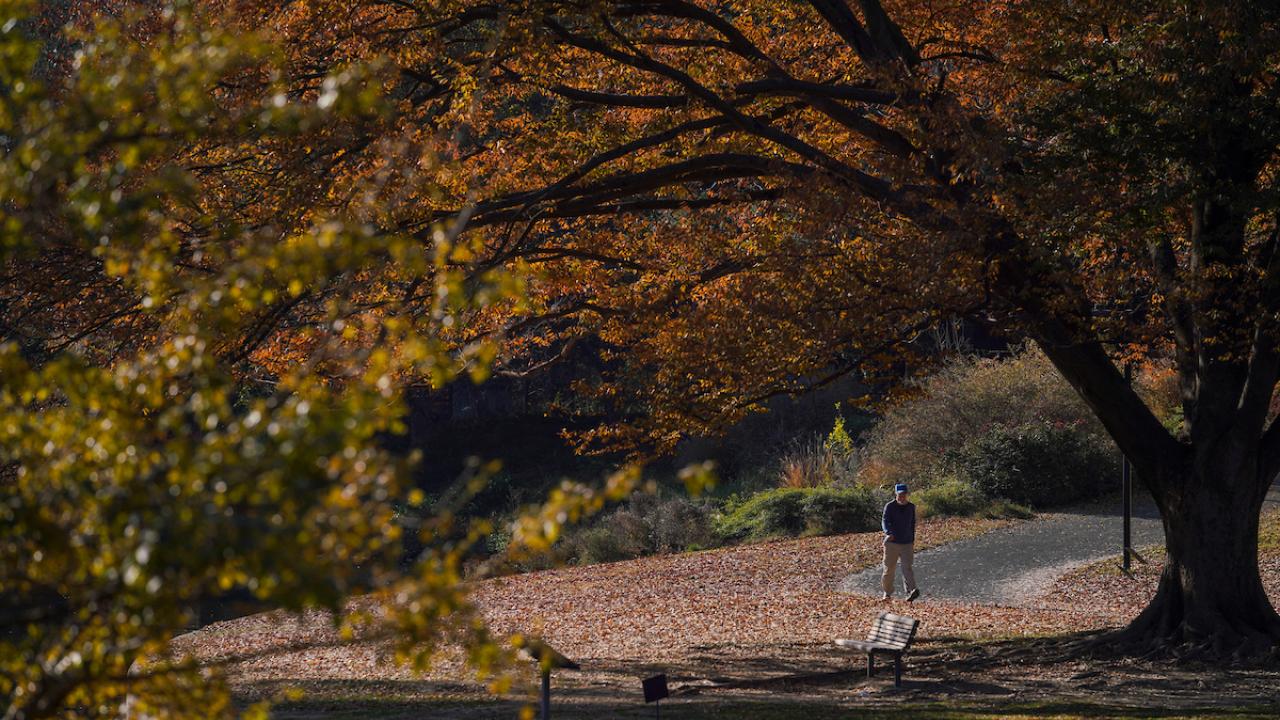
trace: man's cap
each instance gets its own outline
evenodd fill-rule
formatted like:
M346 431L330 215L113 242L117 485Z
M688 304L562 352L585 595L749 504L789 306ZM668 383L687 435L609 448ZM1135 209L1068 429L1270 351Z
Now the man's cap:
M900 483L895 485L895 494L900 493L904 493L908 492L908 485L904 483Z

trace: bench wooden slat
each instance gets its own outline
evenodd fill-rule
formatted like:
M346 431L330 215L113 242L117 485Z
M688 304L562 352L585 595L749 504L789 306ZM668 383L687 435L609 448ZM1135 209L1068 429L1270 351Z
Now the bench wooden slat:
M874 624L871 632L868 637L868 641L886 643L906 647L912 640L918 623L912 619L908 622L902 622L901 616L892 616L891 620L882 615Z
M895 653L903 651L903 647L880 643L849 639L836 639L836 644L842 647L866 651L883 651L887 653Z
M890 638L873 636L866 639L867 642L876 643L905 649L909 642L909 638Z

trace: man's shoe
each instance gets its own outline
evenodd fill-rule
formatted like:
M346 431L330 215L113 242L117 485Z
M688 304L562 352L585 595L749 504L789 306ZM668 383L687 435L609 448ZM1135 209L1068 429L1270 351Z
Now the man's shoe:
M892 597L891 593L883 593L881 600L888 601L892 599Z
M910 591L906 598L907 602L912 602L920 596L920 592L918 588L915 588Z

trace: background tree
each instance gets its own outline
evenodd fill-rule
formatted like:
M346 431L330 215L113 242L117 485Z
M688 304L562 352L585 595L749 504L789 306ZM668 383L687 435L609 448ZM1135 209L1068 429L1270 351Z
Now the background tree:
M464 132L454 135L436 175L445 191L380 218L383 229L429 238L427 227L481 193L470 219L469 256L491 267L536 266L530 314L501 310L470 315L467 333L521 330L526 347L553 348L587 335L601 339L624 370L600 392L628 400L637 422L599 431L596 440L648 441L667 449L684 433L707 433L735 421L773 393L802 391L844 373L896 367L917 333L946 317L963 316L1033 339L1090 406L1153 492L1164 518L1169 552L1158 594L1125 636L1137 644L1221 654L1271 652L1280 634L1280 621L1262 589L1256 563L1257 521L1265 492L1280 469L1280 432L1266 412L1277 380L1274 161L1276 10L1251 3L1160 0L1142 3L797 2L649 0L602 4L543 1L368 4L329 24L333 4L240 5L245 17L290 37L294 68L335 66L374 48L389 50L401 75L400 131L413 135L459 107L478 108ZM1114 357L1135 341L1176 355L1183 389L1185 434L1172 436L1124 381ZM365 156L353 154L327 166L335 188L375 172ZM493 87L477 107L467 91L480 78Z
M419 513L423 554L409 571L399 570L403 511L421 501L404 486L406 461L383 450L377 436L398 431L404 410L396 378L408 373L445 378L475 367L487 351L449 346L432 330L484 297L506 298L516 282L493 275L464 289L456 274L432 271L452 242L444 228L431 248L404 236L379 234L348 205L335 212L318 207L286 232L238 224L178 161L196 143L309 143L314 136L386 123L376 68L361 65L322 77L316 98L289 98L277 80L278 55L257 35L220 29L187 8L167 6L121 21L100 18L60 45L71 54L64 72L41 71L35 17L25 2L0 1L0 265L5 277L4 341L0 346L0 707L6 720L68 716L229 717L239 714L217 670L171 652L169 638L191 626L199 599L242 587L270 606L331 609L345 636L388 637L405 659L422 664L443 641L461 642L480 671L493 671L512 649L490 637L466 600L461 559L489 528L459 523L444 504ZM387 302L374 312L331 291L348 277L391 265L432 282L433 313L425 320ZM565 486L514 529L514 545L528 550L552 541L560 525L631 487L635 474L621 473L600 490ZM294 326L300 347L286 368L265 377L246 373L245 350L300 297L320 297L307 324ZM130 317L94 318L95 288L106 288ZM241 82L263 90L253 101L227 103L222 93ZM370 203L386 189L370 187Z

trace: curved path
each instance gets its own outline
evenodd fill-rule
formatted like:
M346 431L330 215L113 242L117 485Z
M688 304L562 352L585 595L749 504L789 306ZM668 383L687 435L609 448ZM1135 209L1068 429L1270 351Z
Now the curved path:
M1076 567L1121 554L1123 521L1117 500L1114 508L1095 505L1042 516L1035 520L994 531L973 539L954 543L917 553L913 563L924 601L930 598L1003 605L1019 605L1034 599L1048 588L1057 577ZM1156 508L1148 497L1137 496L1134 503L1131 544L1140 550L1145 547L1163 544L1163 531ZM881 568L876 566L845 577L836 587L839 592L879 596ZM1267 504L1280 506L1280 483L1269 492ZM901 576L899 571L896 596L901 597Z

